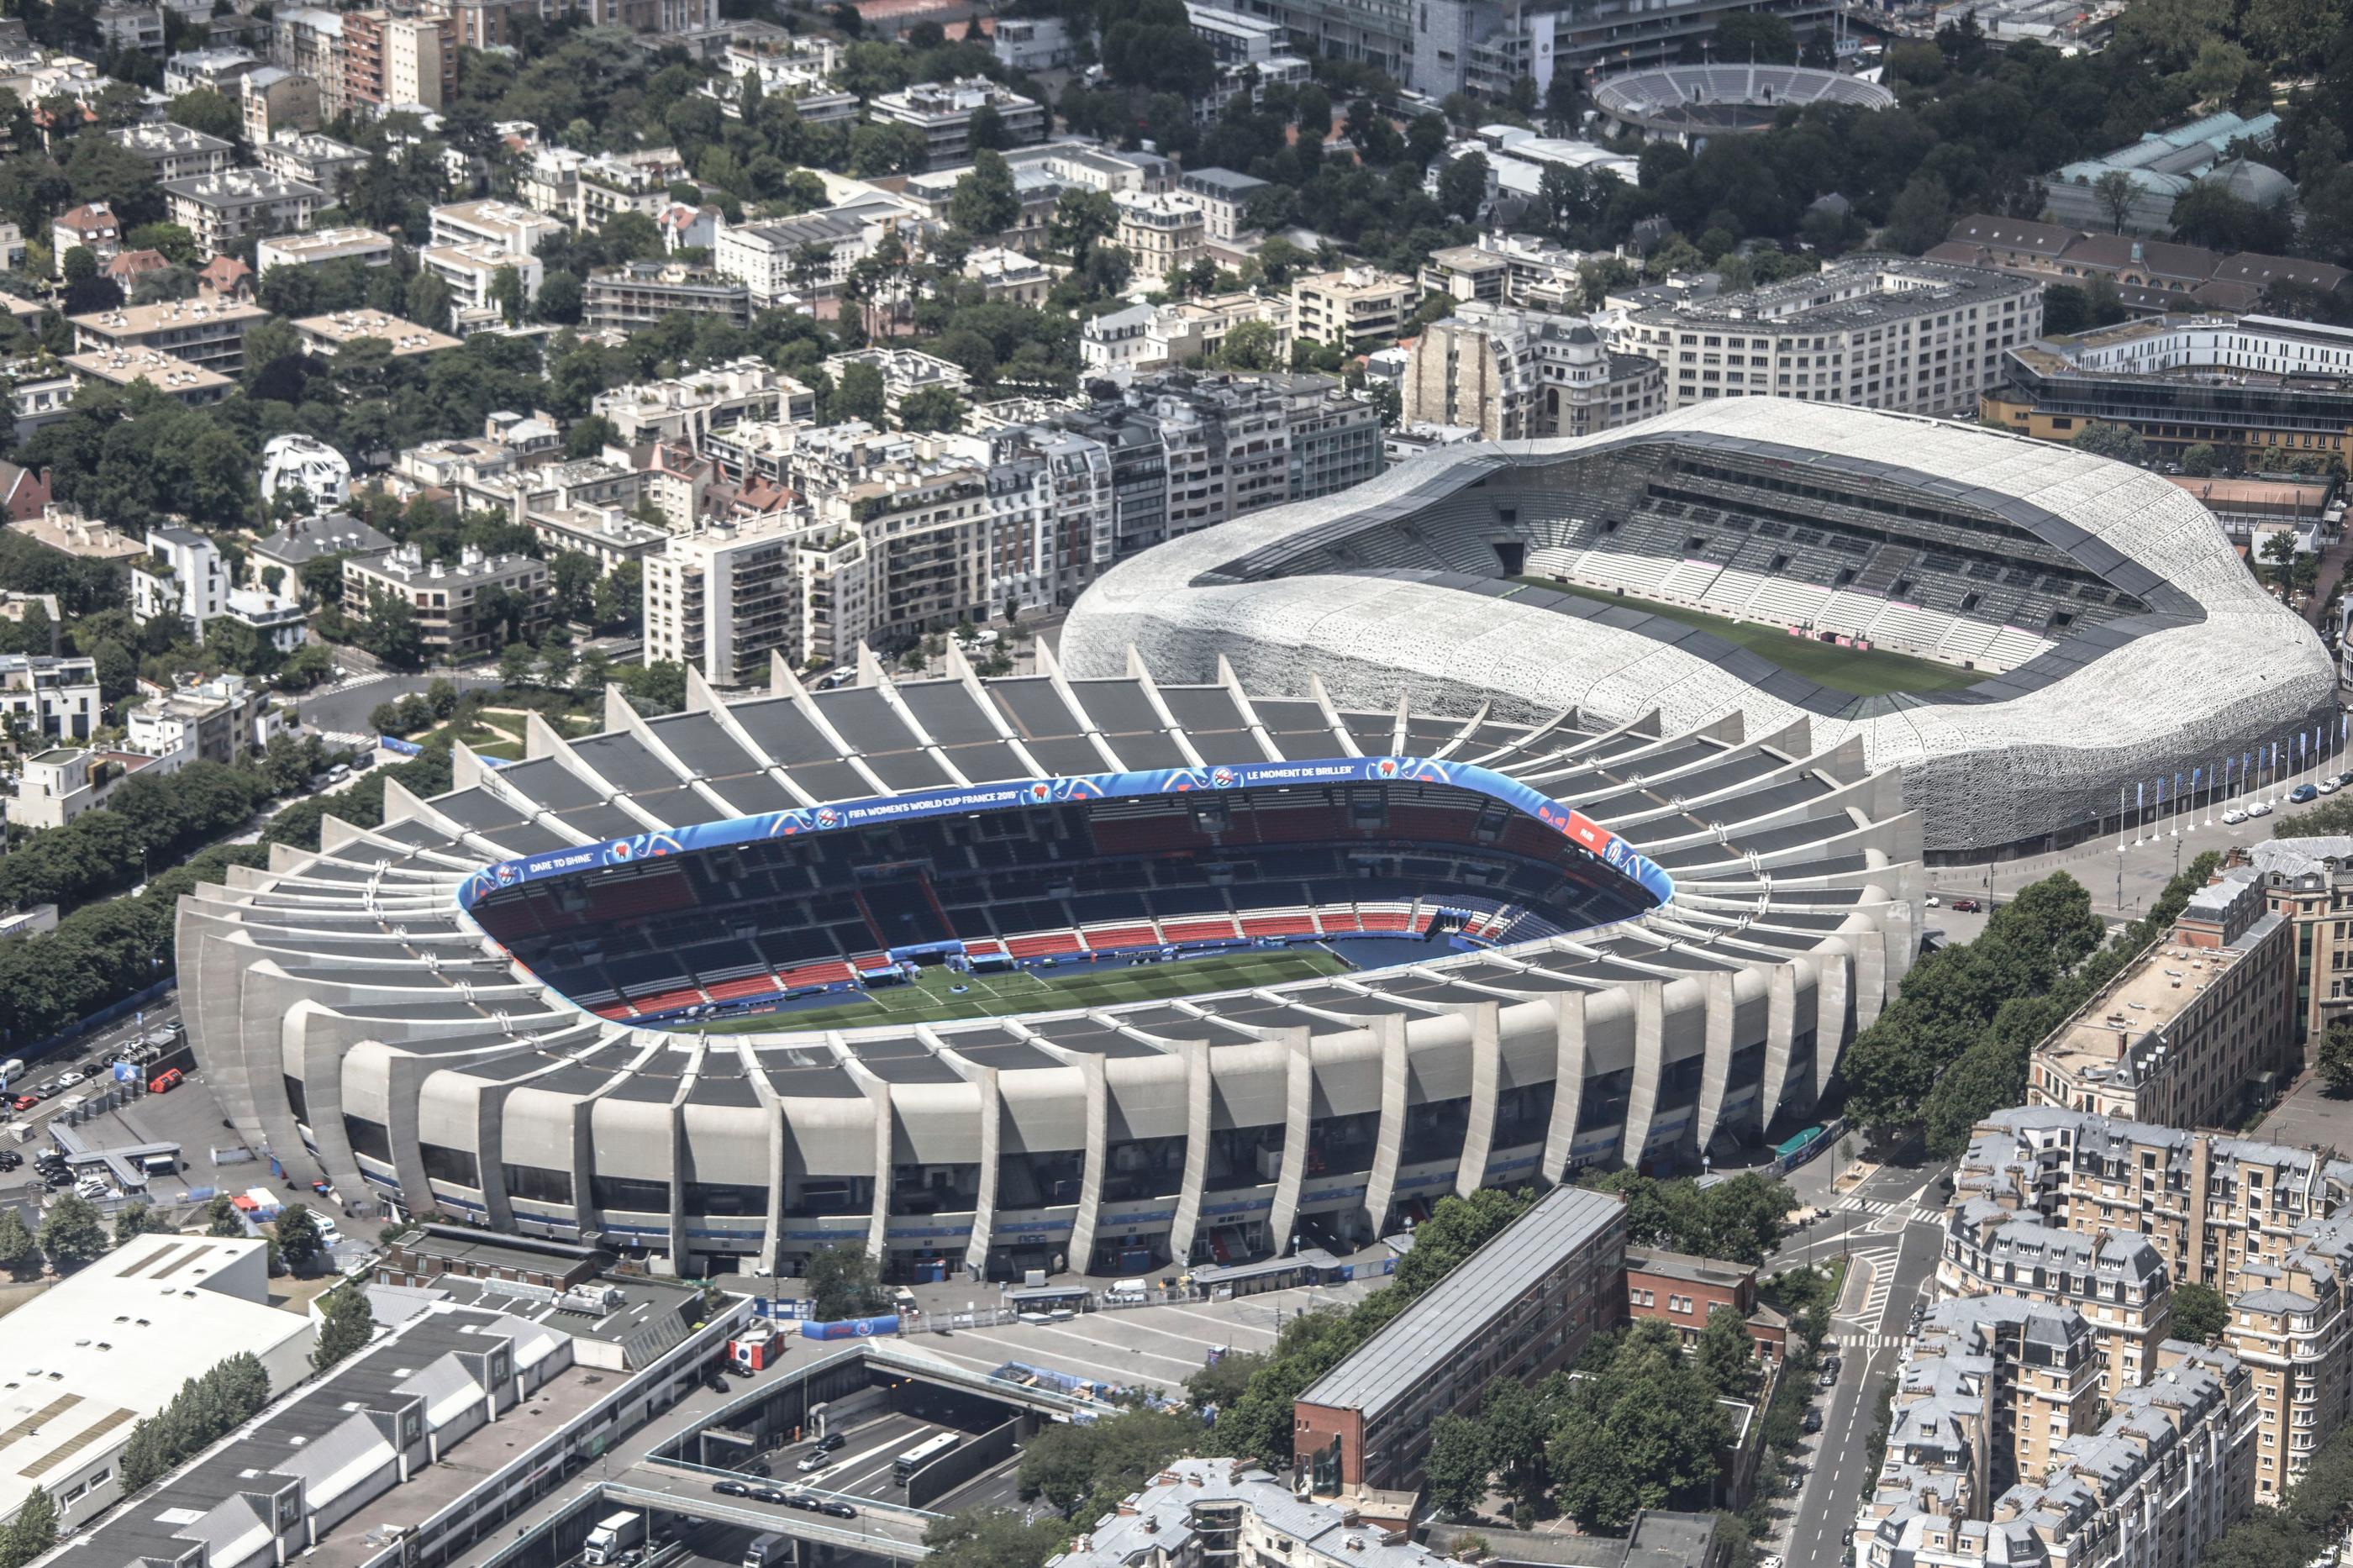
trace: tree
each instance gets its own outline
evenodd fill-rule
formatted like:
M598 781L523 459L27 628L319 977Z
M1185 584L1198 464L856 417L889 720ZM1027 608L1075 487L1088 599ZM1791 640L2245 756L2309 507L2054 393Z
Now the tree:
M1619 1531L1641 1509L1674 1506L1678 1500L1702 1500L1716 1477L1716 1453L1729 1438L1729 1423L1708 1380L1681 1354L1675 1329L1657 1320L1645 1320L1627 1331L1603 1366L1570 1382L1548 1456L1560 1507L1588 1528Z
M948 210L951 222L958 229L976 237L993 237L1015 226L1020 216L1020 201L1008 163L1001 153L991 149L976 153L971 171L957 181L951 193Z
M2353 1020L2338 1017L2331 1022L2316 1051L2316 1068L2329 1094L2339 1097L2353 1095Z
M316 1303L322 1316L311 1363L322 1373L364 1346L374 1334L375 1324L367 1296L357 1285L348 1282L322 1295Z
M1441 1415L1431 1426L1430 1450L1424 1464L1431 1505L1441 1513L1461 1514L1473 1511L1485 1494L1490 1469L1484 1434L1480 1422L1452 1415Z
M505 645L498 656L497 667L501 684L511 689L519 689L530 684L538 661L534 650L526 644L517 642Z
M105 1251L109 1243L106 1229L95 1206L77 1193L67 1193L50 1208L40 1227L40 1244L52 1267L62 1272L88 1262Z
M1039 1568L1068 1544L1071 1529L1068 1521L1051 1512L1029 1521L1022 1513L1002 1509L972 1509L933 1519L926 1526L923 1540L931 1552L925 1562L933 1568Z
M1798 63L1799 49L1794 30L1786 18L1761 12L1736 11L1726 14L1711 36L1710 46L1715 62L1725 64L1794 65Z
M967 135L969 148L976 153L997 152L1012 144L1012 140L998 111L991 105L984 103L975 108L969 118Z
M1048 244L1082 262L1095 245L1111 237L1117 229L1118 211L1110 193L1069 185L1060 193L1047 226ZM976 159L975 174L980 166Z
M0 1557L14 1566L31 1563L55 1547L58 1534L59 1519L55 1502L44 1487L34 1486L4 1531L0 1531Z
M1440 178L1438 200L1445 211L1463 222L1474 221L1487 199L1490 168L1483 153L1472 152L1457 158L1449 163Z
M2102 207L2109 216L2114 232L2121 234L2137 195L2137 186L2126 171L2112 169L2102 174L2092 183L2094 194Z
M2171 1337L2194 1344L2204 1344L2215 1339L2230 1322L2231 1315L2228 1300L2214 1287L2190 1280L2175 1287L2172 1307Z
M1723 1397L1743 1398L1752 1390L1757 1362L1754 1344L1739 1311L1720 1304L1712 1309L1695 1351L1699 1370Z
M1524 1383L1505 1378L1489 1385L1479 1415L1482 1450L1499 1483L1511 1496L1520 1515L1532 1515L1541 1508L1549 1482L1547 1450L1554 1415L1544 1401Z
M2211 444L2200 442L2191 446L2184 451L2181 460L2184 473L2191 477L2209 477L2215 473L2220 462L2217 448Z
M37 1243L14 1207L0 1208L0 1269L19 1279L37 1269L39 1258Z
M965 414L965 404L945 386L929 386L910 394L902 400L899 418L902 429L913 432L954 432L960 429Z
M490 300L500 307L502 320L510 326L521 324L525 310L524 288L519 270L511 264L500 266L493 273L490 289Z
M812 1299L812 1313L818 1321L835 1321L876 1315L887 1310L889 1301L880 1284L874 1260L862 1247L846 1241L819 1247L810 1254L804 1276Z
M112 1232L113 1246L119 1247L141 1235L162 1231L168 1228L166 1222L145 1203L132 1203L118 1211L114 1215Z
M1184 1385L1187 1400L1196 1409L1208 1413L1225 1407L1241 1396L1250 1378L1267 1363L1268 1357L1261 1352L1228 1351L1186 1378Z
M323 1245L323 1234L317 1220L305 1205L298 1202L288 1205L281 1210L274 1229L275 1237L289 1268L298 1268L310 1261Z
M165 112L167 120L209 136L234 142L241 139L245 129L240 107L225 96L209 89L195 89L173 99Z
M2129 427L2107 422L2094 421L2088 424L2072 438L2070 445L2075 448L2116 460L2137 463L2145 461L2147 455L2145 440Z
M1253 319L1238 322L1229 331L1217 353L1216 362L1219 367L1235 371L1263 372L1282 369L1278 333L1272 325L1262 320Z
M544 273L539 294L533 303L533 311L542 321L563 324L576 324L582 317L584 289L580 276L567 269L556 269Z
M243 1237L249 1234L241 1212L231 1196L223 1194L209 1201L204 1214L206 1236L227 1237Z
M831 418L836 421L858 419L880 428L886 423L886 388L881 370L873 364L854 361L844 365L835 385L831 402Z

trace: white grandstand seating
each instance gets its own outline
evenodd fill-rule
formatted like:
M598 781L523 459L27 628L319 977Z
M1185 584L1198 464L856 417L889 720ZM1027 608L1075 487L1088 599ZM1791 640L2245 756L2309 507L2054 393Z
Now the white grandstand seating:
M1862 635L1884 609L1886 601L1874 595L1841 590L1830 595L1812 618L1816 629L1852 637Z
M1954 619L1951 629L1936 648L1936 657L1947 662L1980 664L1986 663L1986 651L1999 628L1964 617Z
M1890 601L1864 634L1874 646L1931 658L1953 627L1953 617L1947 614L1897 601Z
M1702 607L1736 617L1746 615L1753 599L1767 580L1762 574L1738 566L1726 567L1711 584L1700 601Z
M1721 566L1710 562L1687 558L1672 566L1660 582L1658 592L1668 600L1696 605L1721 572Z
M1750 616L1795 626L1812 623L1829 594L1819 585L1780 578L1767 580L1751 601L1749 610Z
M2034 632L2012 626L2004 626L1996 632L1981 662L1989 661L2005 670L2025 663L2052 646L2049 639Z

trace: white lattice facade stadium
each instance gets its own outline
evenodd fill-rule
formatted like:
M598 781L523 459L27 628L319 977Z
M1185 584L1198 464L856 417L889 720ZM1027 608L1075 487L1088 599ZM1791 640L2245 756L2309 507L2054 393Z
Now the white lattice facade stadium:
M1398 701L1530 722L1565 714L1597 731L1653 713L1668 731L1689 731L1736 714L1753 736L1803 723L1818 745L1858 742L1872 770L1900 770L1933 858L1965 858L2050 848L2115 828L2152 785L2283 743L2334 718L2335 670L2316 635L2257 584L2208 511L2156 475L2071 450L1938 421L1759 397L1705 403L1601 437L1445 447L1342 494L1274 510L1175 541L1111 570L1074 606L1060 647L1075 674L1115 675L1139 656L1169 679L1209 679L1227 666L1253 691L1299 693L1314 675L1337 702L1380 709ZM1862 697L1827 689L1691 625L1644 611L1645 601L1868 645L1983 673L1962 689ZM1579 586L1582 596L1513 580L1506 574Z
M1919 818L1857 743L1799 719L1755 733L1732 711L1698 724L1504 720L1484 699L1351 709L1308 679L1283 697L1229 678L1167 685L1125 655L1107 675L946 679L894 683L868 658L857 685L811 693L779 668L771 694L724 703L691 674L688 712L646 720L614 695L605 734L565 741L534 717L525 762L496 769L459 749L454 790L428 802L390 786L383 826L328 826L321 853L288 852L183 900L179 969L191 1044L228 1118L299 1179L325 1178L344 1201L670 1256L690 1271L754 1259L790 1272L818 1245L862 1243L899 1276L1238 1258L1280 1249L1299 1231L1367 1237L1444 1194L1802 1129L1844 1046L1892 996L1917 943ZM935 920L966 952L1084 954L1119 941L1121 910L1170 947L1203 931L1408 936L1396 962L1258 990L954 1022L792 1027L706 1034L657 1027L677 1010L792 989L811 973L870 968L855 949ZM1068 839L1010 839L982 813L704 850L680 847L746 820L837 821L827 802L890 803L1001 780L1042 801L1041 780L1157 778L1169 770L1204 782L1196 793L1087 803L1095 833L1148 847L1116 886L1066 859ZM1434 784L1217 792L1233 772L1327 758L1358 781L1383 777L1390 757L1435 760L1575 807L1670 890L1654 900L1493 802L1455 812ZM1429 924L1433 900L1398 880L1441 855L1392 842L1408 834L1472 864L1544 838L1608 919L1547 923L1470 895L1453 921ZM1299 813L1344 824L1342 847L1271 840ZM1252 838L1218 876L1167 844ZM843 846L878 863L803 874ZM515 893L500 868L547 873Z

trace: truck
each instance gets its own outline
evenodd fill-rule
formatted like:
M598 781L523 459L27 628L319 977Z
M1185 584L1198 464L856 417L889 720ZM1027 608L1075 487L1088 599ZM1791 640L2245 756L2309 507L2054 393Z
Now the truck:
M593 1528L584 1542L582 1562L593 1568L601 1568L617 1563L625 1552L642 1543L645 1538L646 1518L640 1511L623 1510L607 1516Z

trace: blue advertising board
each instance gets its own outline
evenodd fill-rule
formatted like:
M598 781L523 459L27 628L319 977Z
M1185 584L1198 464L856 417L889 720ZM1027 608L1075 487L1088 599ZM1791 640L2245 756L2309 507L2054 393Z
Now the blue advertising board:
M900 1319L894 1315L828 1321L804 1320L801 1323L801 1336L816 1340L829 1340L872 1337L897 1334L900 1331Z
M929 790L763 814L631 836L494 862L470 876L460 887L460 905L467 909L495 891L543 879L729 846L916 819L1102 799L1277 786L1335 784L1356 782L1427 782L1465 789L1499 801L1561 833L1583 850L1641 887L1662 906L1672 900L1674 884L1667 873L1620 837L1571 807L1513 778L1470 763L1433 759L1383 756L1237 764L1059 777Z

